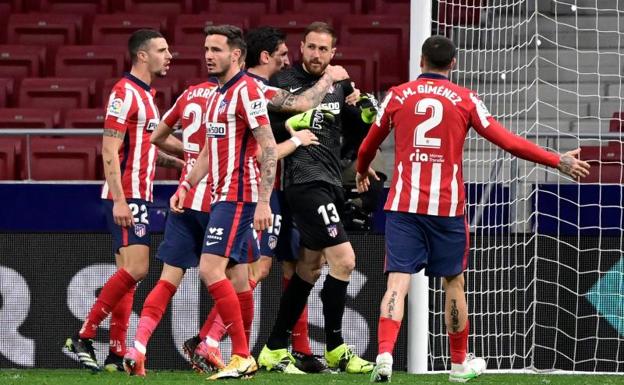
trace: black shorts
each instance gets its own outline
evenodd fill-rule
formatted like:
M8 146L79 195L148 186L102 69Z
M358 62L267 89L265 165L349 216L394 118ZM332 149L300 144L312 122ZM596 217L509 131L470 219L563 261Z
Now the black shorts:
M292 185L286 189L286 196L287 202L291 209L293 217L301 236L301 244L308 249L317 251L349 241L340 217L344 202L344 193L343 188L323 182L314 182L312 183Z

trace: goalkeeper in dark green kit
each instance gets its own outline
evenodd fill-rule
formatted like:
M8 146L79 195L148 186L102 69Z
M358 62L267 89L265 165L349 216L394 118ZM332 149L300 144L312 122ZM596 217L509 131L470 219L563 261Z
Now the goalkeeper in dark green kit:
M259 365L267 369L289 373L303 373L295 368L295 360L288 350L290 334L306 305L309 294L320 274L322 265L326 261L329 266L329 273L325 281L320 295L323 305L326 341L325 356L329 368L354 373L367 373L373 370L373 364L359 357L342 338L342 322L348 285L351 273L355 267L355 255L339 215L344 201L340 154L344 120L352 120L367 129L360 116L362 112L355 104L358 98L348 80L336 84L325 96L316 110L288 119L287 126L296 130L299 126L309 128L318 139L318 145L297 148L285 161L285 189L286 201L300 234L301 251L296 266L296 270L281 298L279 312L270 336L258 359ZM307 27L301 45L302 62L273 76L269 84L297 95L315 84L324 72L335 52L336 35L329 25L316 21ZM279 129L288 117L280 114L271 114L271 122L278 142L291 136Z

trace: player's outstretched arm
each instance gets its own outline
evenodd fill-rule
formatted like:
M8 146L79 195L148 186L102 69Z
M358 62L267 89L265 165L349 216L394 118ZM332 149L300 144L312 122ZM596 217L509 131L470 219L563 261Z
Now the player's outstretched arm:
M156 128L152 133L150 138L150 142L155 145L161 150L165 151L167 153L172 154L181 158L184 157L183 145L181 141L177 138L170 134L174 131L172 127L168 126L165 122L161 121Z
M273 97L268 102L268 108L273 111L288 113L302 112L315 107L319 105L322 100L329 91L334 83L348 78L348 74L342 66L336 66L328 65L323 75L314 86L308 89L299 95L295 95L285 90L279 89Z
M174 168L178 170L182 170L185 164L183 160L165 153L161 151L158 151L156 165L161 167L168 168Z
M272 217L269 202L275 180L275 175L277 163L277 146L269 123L255 128L252 131L259 145L261 152L259 159L261 167L261 177L258 195L258 201L254 217L254 228L258 231L264 230L272 225Z
M103 129L102 153L105 177L113 200L113 217L116 224L125 227L131 227L134 223L132 213L125 198L121 181L121 176L119 154L119 149L123 142L125 133L109 128Z
M586 162L579 159L577 157L580 152L580 148L569 151L561 155L559 163L557 167L561 173L565 174L575 179L585 177L589 174L590 165Z

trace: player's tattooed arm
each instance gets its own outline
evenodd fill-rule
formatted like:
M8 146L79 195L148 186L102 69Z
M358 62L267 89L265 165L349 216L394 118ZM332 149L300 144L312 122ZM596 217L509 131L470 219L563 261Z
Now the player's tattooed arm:
M125 136L125 132L121 132L117 130L104 128L103 132L102 147L102 153L104 169L104 174L114 201L125 200L122 187L119 154L119 149L123 142Z
M346 70L340 66L328 66L322 77L318 80L316 84L299 95L295 95L285 90L279 90L268 103L268 108L273 111L282 112L302 112L315 107L319 105L332 86L334 82L349 78Z
M161 167L170 168L174 168L180 170L184 167L185 164L183 160L167 154L161 151L159 151L157 156L156 165Z
M125 136L125 133L112 129L106 129L106 127L103 131L103 136L106 136L123 140Z
M259 194L258 201L266 203L270 202L270 196L274 185L277 162L277 147L270 125L263 125L254 129L253 133L261 149L261 154L259 159L258 159L261 165L261 180L259 188Z

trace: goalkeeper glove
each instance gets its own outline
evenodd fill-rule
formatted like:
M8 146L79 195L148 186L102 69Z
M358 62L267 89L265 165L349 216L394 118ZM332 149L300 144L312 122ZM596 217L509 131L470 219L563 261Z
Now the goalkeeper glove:
M361 112L361 118L364 123L371 124L375 119L377 114L378 106L378 102L373 94L365 93L361 95L355 105L360 108Z
M335 118L333 114L327 110L323 110L311 109L293 116L286 120L286 125L295 131L312 128L315 129L321 129L324 124L329 124L334 122Z

